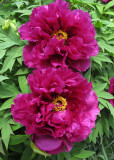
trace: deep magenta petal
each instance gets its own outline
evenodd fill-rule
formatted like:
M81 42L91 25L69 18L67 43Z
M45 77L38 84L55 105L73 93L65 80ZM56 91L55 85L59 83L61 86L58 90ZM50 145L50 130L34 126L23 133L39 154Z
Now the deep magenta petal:
M25 24L24 24L19 28L19 32L22 40L23 39L27 40L30 42L34 43L34 46L31 52L27 53L27 49L26 52L24 51L24 63L30 68L36 68L40 69L49 67L53 67L57 68L59 67L64 68L68 68L72 67L75 68L80 71L86 71L89 67L87 59L89 60L91 56L95 56L97 55L99 51L99 47L96 40L95 39L95 30L93 25L91 21L91 18L88 12L85 12L79 9L71 11L69 8L69 4L66 1L62 0L56 0L55 2L50 4L46 6L41 6L33 9L32 13L30 17L30 21ZM60 39L57 36L57 32L60 31L60 30L67 35L65 39L64 38ZM72 64L72 60L76 64L77 62L77 65ZM28 56L29 54L29 59L25 60ZM83 66L82 63L82 58L83 60ZM45 63L46 65L43 64Z
M31 89L32 93L28 94L19 94L14 100L14 105L12 105L11 110L13 116L15 121L20 123L26 127L26 133L28 134L43 135L47 135L53 137L51 138L62 140L61 146L62 147L58 146L59 150L58 153L64 146L68 152L72 147L73 142L79 142L85 140L91 132L95 125L95 121L100 111L98 107L98 101L97 97L92 89L92 82L88 83L87 79L84 79L80 73L76 73L71 70L63 69L48 68L43 70L34 70L34 73L29 75L27 79ZM58 97L58 96L63 97L67 103L66 108L62 111L54 111L55 105L52 101ZM53 153L56 153L55 149L53 149Z
M40 149L46 151L52 151L61 147L62 143L62 140L57 138L58 139L53 138L52 136L46 135L38 135L40 136L35 135L33 139L34 139L35 145Z
M111 78L110 81L110 86L108 92L114 96L114 78ZM109 101L112 105L114 108L114 99L110 99Z
M69 62L73 68L77 69L79 71L86 71L90 66L90 59L78 59L80 60L72 61L74 60L70 61Z

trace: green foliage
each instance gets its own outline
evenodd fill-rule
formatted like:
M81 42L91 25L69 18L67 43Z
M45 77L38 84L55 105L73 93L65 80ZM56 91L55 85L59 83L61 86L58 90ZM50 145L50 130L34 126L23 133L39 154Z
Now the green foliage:
M53 2L55 0L2 0L0 3L0 131L1 129L0 137L0 160L66 160L109 160L107 159L113 160L114 146L114 110L113 106L109 103L109 99L111 99L114 97L108 93L110 82L109 80L114 76L114 35L113 31L114 27L114 9L111 7L114 6L114 0L113 0L108 3L103 3L102 0L65 0L70 3L70 9L81 9L90 13L92 20L96 30L96 39L98 42L100 49L99 54L95 57L91 57L91 67L83 74L85 78L87 78L89 82L92 81L93 89L96 93L98 97L99 103L100 113L96 121L95 127L87 140L79 143L75 143L73 148L70 153L63 151L61 154L48 156L43 152L42 155L37 154L41 151L38 151L33 144L31 144L30 136L25 134L25 129L21 124L17 123L12 119L11 110L11 104L13 104L13 99L20 93L30 93L29 87L27 83L27 76L32 70L27 68L23 63L22 51L24 46L29 42L20 40L18 29L20 25L29 21L29 17L31 13L33 8L42 5L46 5ZM43 155L47 156L46 159Z

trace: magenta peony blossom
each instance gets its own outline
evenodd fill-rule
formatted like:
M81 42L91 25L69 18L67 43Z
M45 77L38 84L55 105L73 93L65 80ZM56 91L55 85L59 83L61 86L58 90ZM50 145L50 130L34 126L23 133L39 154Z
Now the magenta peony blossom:
M19 30L21 38L29 41L29 45L25 46L23 51L24 63L30 68L46 68L51 66L54 67L58 67L58 66L63 68L72 67L80 71L84 71L89 68L90 64L90 57L92 56L96 56L99 51L99 48L97 43L94 37L95 37L95 30L93 25L92 24L90 14L81 10L73 10L72 13L69 8L69 4L63 0L55 0L55 2L50 4L47 6L41 6L33 9L32 13L30 17L30 21L20 27Z
M103 2L109 2L111 0L103 0Z
M49 68L50 69L40 71L38 70L34 70L34 74L30 74L28 78L28 82L30 86L32 93L26 94L19 94L14 100L14 105L11 106L11 110L13 117L15 121L20 123L26 127L26 134L32 134L32 139L38 148L47 152L51 154L56 154L63 151L64 147L66 152L71 150L74 142L79 142L85 140L91 132L93 127L95 126L95 122L96 118L99 113L98 102L97 97L92 89L92 83L88 83L86 78L85 80L80 73L75 73L71 70L63 70L59 69Z
M110 84L109 91L108 92L114 96L114 78L111 78L110 80ZM114 99L110 99L112 100L109 100L113 107L114 107Z

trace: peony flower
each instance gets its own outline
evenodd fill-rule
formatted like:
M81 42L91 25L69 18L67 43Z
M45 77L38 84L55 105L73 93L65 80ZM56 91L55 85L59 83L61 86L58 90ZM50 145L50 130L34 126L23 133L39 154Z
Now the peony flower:
M109 91L108 92L114 96L114 78L111 78L110 80L110 84ZM114 99L111 99L109 100L113 107L114 107Z
M108 2L113 1L111 0L102 0L102 1L107 3ZM114 8L114 6L111 7Z
M95 30L93 25L91 21L91 18L88 12L85 12L81 10L75 10L71 11L69 8L69 4L63 0L55 0L55 2L50 4L47 6L41 6L33 9L32 13L30 17L30 21L20 27L19 30L21 38L29 41L29 45L25 46L23 50L24 63L30 68L41 68L41 69L49 67L58 67L65 68L72 67L80 71L84 71L89 68L90 64L90 58L91 56L95 56L99 53L99 48L97 43L94 37L95 37Z
M92 83L88 83L86 78L85 80L80 73L75 73L71 70L63 70L59 69L49 68L50 69L40 71L38 70L34 70L34 74L30 74L28 78L28 82L30 86L32 93L27 94L19 94L14 100L14 105L11 106L11 110L13 117L15 121L20 123L26 127L26 134L32 134L32 139L36 146L40 149L45 151L50 154L56 154L63 151L64 147L66 152L71 150L74 142L79 142L85 140L91 132L93 127L95 126L95 121L99 113L98 102L97 97L92 89Z
M103 2L109 2L111 0L103 0Z

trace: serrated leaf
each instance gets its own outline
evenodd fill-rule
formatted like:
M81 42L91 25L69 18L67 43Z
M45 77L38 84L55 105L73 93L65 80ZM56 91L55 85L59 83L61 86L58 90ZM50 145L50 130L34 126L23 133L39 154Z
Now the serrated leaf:
M2 35L2 37L0 37L0 40L6 42L11 42L17 45L20 45L24 43L22 42L19 35L17 34L16 33L10 26L8 29L9 30L6 30L0 29L0 31Z
M105 7L104 10L105 11L111 7L114 6L114 0L113 0L109 2L108 2Z
M114 46L112 46L107 43L102 39L100 39L100 41L98 43L101 48L106 50L112 53L114 53Z
M9 47L16 45L20 45L21 43L21 41L19 37L13 30L10 26L9 29L6 31L5 31L1 29L0 32L1 30L0 37L0 42L1 40L0 46L0 50L3 50Z
M108 103L110 103L106 100L101 98L98 98L99 102L104 105L108 110L109 108L107 104Z
M4 74L3 73L9 69L11 70L9 71L11 71L17 57L23 56L22 55L22 53L23 47L15 46L13 47L6 52L7 56L3 64L2 71L1 69L0 73Z
M23 1L19 1L21 2L15 2L11 5L16 5L18 8L19 10L21 6L25 3L27 6L29 2Z
M103 91L101 92L96 92L97 96L101 98L108 99L114 99L114 96L107 92Z
M28 85L26 76L18 76L18 80L20 88L23 94L25 93L29 93L29 92L30 88L29 90L29 85Z
M15 86L7 84L2 82L0 85L0 98L6 98L15 96L20 93Z
M107 57L103 55L99 55L98 53L97 58L101 61L106 62L113 63L110 58Z

